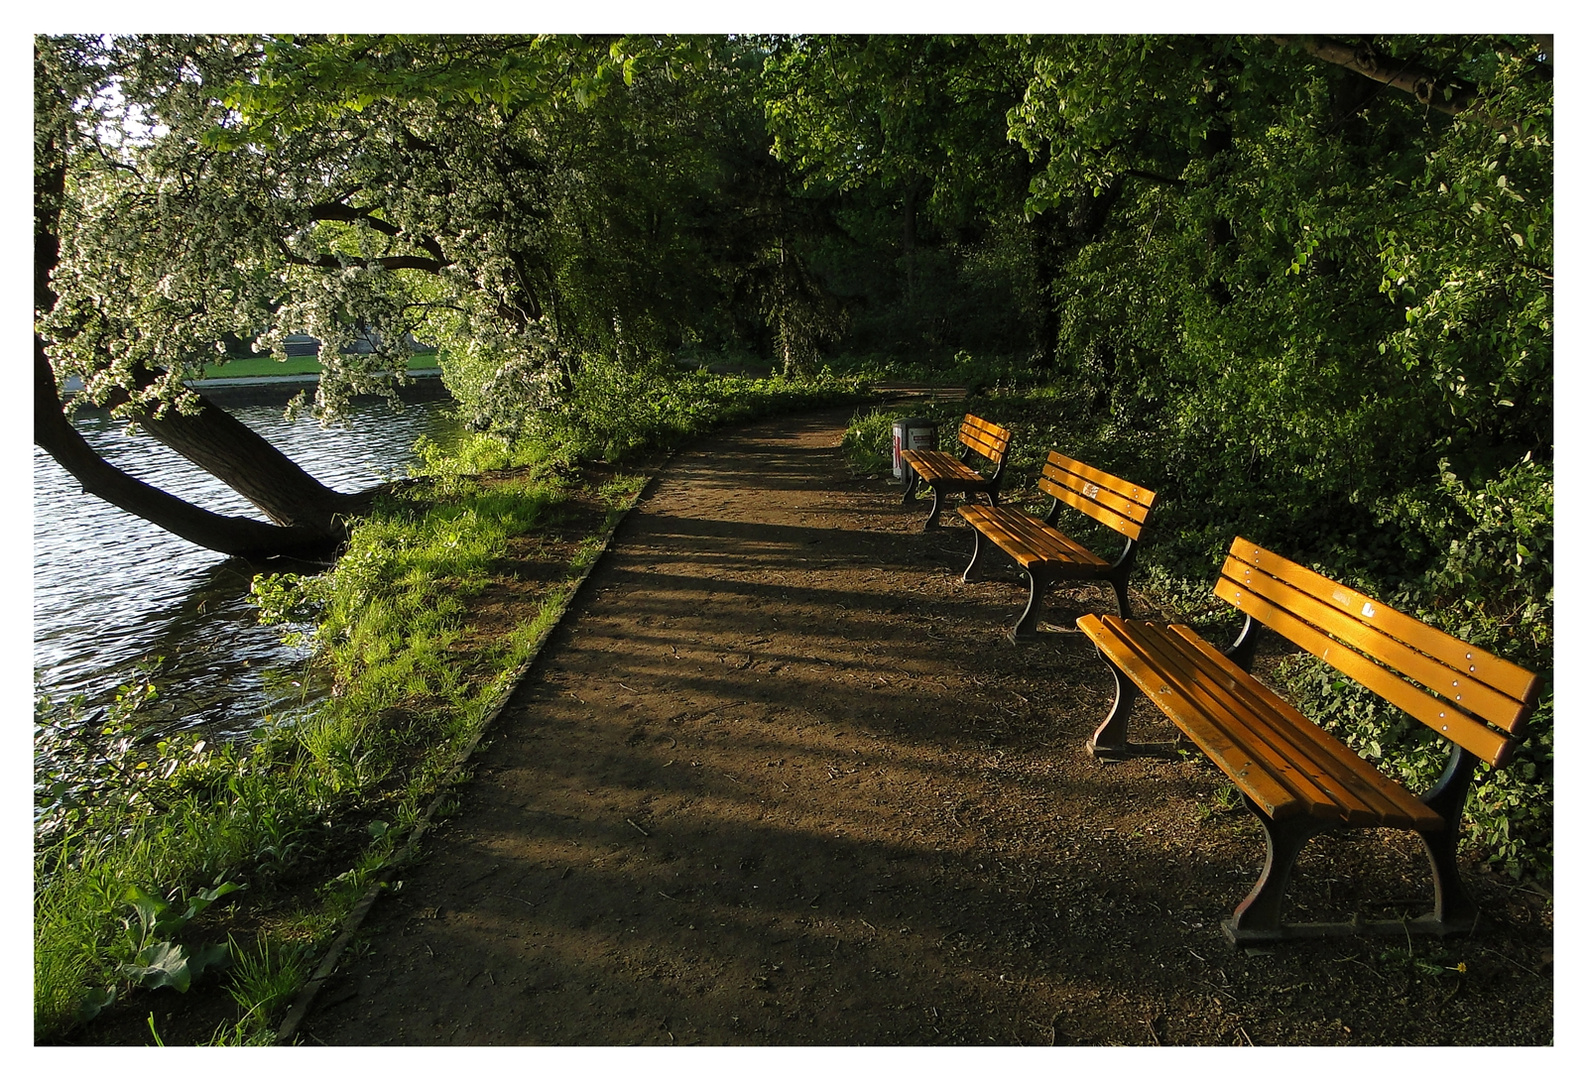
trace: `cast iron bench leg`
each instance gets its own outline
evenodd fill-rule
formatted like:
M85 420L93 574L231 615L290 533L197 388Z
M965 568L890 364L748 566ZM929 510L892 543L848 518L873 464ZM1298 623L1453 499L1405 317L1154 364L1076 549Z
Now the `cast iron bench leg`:
M1435 925L1440 933L1469 931L1475 927L1479 909L1467 892L1460 876L1456 859L1458 831L1445 828L1436 834L1418 833L1428 854L1432 869L1434 888L1434 908L1427 922Z
M1127 591L1126 583L1128 571L1126 566L1124 573L1114 572L1108 579L1112 585L1116 595L1120 617L1126 620L1132 618Z
M908 505L915 495L919 480L919 474L912 468L905 466L908 475L906 479L901 501L904 505Z
M1034 637L1038 623L1043 592L1049 583L1048 575L1038 573L1032 570L1026 570L1026 575L1030 582L1030 593L1026 609L1008 636L1013 642L1029 641Z
M974 546L971 558L961 578L962 582L967 583L971 582L971 575L979 560L983 549L983 540L981 530L971 528L974 535Z
M1093 756L1101 758L1115 757L1126 751L1128 743L1128 718L1139 692L1135 683L1118 669L1099 649L1098 653L1107 665L1115 683L1115 702L1110 712L1096 730L1087 745L1087 749Z
M1457 746L1441 779L1422 800L1444 818L1445 828L1435 833L1419 833L1431 864L1435 895L1434 910L1429 921L1443 931L1462 931L1474 928L1479 909L1464 887L1458 868L1457 853L1460 832L1459 825L1478 758Z
M942 507L943 497L941 487L932 484L932 504L930 512L923 526L923 531L938 527L938 520Z
M1247 796L1246 804L1262 824L1267 843L1266 860L1260 877L1250 893L1236 909L1232 918L1223 924L1225 935L1235 943L1277 939L1284 936L1280 915L1284 894L1296 859L1304 844L1328 826L1314 818L1302 816L1278 822L1271 821Z

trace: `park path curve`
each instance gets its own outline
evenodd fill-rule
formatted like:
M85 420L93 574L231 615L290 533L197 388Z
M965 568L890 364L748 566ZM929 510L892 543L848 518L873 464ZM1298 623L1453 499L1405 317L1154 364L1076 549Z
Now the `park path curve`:
M1003 638L1025 601L1012 564L990 566L986 582L961 583L970 536L950 512L944 529L922 532L925 504L903 507L890 477L850 477L837 450L850 408L768 421L713 437L675 457L646 491L475 755L454 810L424 840L423 857L371 911L360 940L320 991L296 1038L305 1045L1115 1044L1460 1041L1427 1025L1441 987L1389 1011L1357 988L1335 942L1254 957L1228 948L1216 928L1255 877L1262 848L1248 816L1210 813L1219 780L1200 762L1146 758L1102 768L1085 755L1082 744L1111 701L1112 680L1072 623L1081 611L1111 608L1111 594L1089 585L1056 590L1039 641L1016 648ZM1318 856L1331 898L1351 903L1354 875L1334 874L1329 862L1348 856L1368 893L1425 878L1414 841L1322 850ZM1492 1001L1533 1000L1546 1026L1548 989L1516 988Z

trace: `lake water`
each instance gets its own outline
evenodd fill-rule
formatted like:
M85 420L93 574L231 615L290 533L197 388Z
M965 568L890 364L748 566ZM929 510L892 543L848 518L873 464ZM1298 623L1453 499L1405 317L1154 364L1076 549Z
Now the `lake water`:
M282 627L258 625L247 597L253 567L191 544L89 495L45 453L34 448L33 655L35 688L57 700L82 692L91 703L107 701L118 686L139 679L140 665L151 665L160 697L146 715L166 730L202 728L213 737L247 733L269 715L288 713L316 691L303 685L305 652L281 644ZM227 410L271 441L322 482L339 491L356 491L405 472L420 434L445 443L457 430L447 402L410 404L398 412L379 402L354 405L347 424L326 428L309 418L287 422L280 403L233 406ZM79 429L100 454L125 471L200 506L221 513L261 516L244 498L146 435L132 435L105 413L84 411L75 418Z

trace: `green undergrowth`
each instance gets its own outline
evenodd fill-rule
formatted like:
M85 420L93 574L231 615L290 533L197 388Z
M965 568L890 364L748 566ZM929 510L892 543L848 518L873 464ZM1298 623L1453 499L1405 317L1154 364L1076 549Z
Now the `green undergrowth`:
M151 691L135 688L108 717L71 716L80 703L38 703L44 731L100 724L93 765L63 770L43 792L35 871L35 1029L39 1039L50 1040L133 990L183 990L201 978L222 978L239 1002L240 1019L212 1037L222 1043L267 1042L310 962L448 779L456 761L567 603L576 579L599 553L605 528L637 497L643 478L621 475L598 492L609 516L585 541L566 573L508 633L467 641L468 602L486 586L510 539L555 526L572 489L553 473L530 470L486 485L452 467L388 500L356 527L346 551L331 571L317 576L265 575L255 578L254 595L262 616L312 640L316 659L335 679L333 696L305 717L261 730L246 744L218 744L177 735L151 736L140 729L138 707ZM220 932L222 909L244 917L251 900L266 907L256 934L239 942ZM307 872L324 878L310 891L293 884ZM338 852L342 862L325 864L324 852Z
M795 377L776 374L766 378L681 368L671 362L623 363L589 356L569 378L572 386L565 392L551 394L552 377L540 369L517 373L512 365L502 369L491 356L458 359L444 377L468 423L497 440L506 453L517 457L568 462L595 460L616 464L667 451L720 427L787 412L863 400L867 395L863 375L823 368Z
M1240 534L1542 676L1543 692L1516 758L1502 769L1479 767L1463 832L1466 848L1501 872L1550 884L1553 876L1553 467L1528 455L1480 477L1457 475L1445 462L1427 476L1342 477L1328 473L1242 474L1166 422L1120 421L1116 405L1083 390L1044 388L999 378L1000 365L961 358L942 371L963 385L982 379L971 398L858 409L842 443L853 469L868 473L890 471L892 421L907 414L937 421L939 448L955 449L957 428L967 411L1007 426L1014 432L1003 488L1006 500L1041 513L1051 502L1034 488L1047 452L1055 449L1153 489L1159 495L1133 582L1171 619L1188 622L1217 644L1232 643L1242 619L1211 590L1232 540ZM1308 655L1290 660L1277 672L1284 689L1303 710L1413 790L1426 790L1437 780L1448 750L1428 729ZM1058 525L1106 557L1118 553L1121 538L1077 513L1062 512Z

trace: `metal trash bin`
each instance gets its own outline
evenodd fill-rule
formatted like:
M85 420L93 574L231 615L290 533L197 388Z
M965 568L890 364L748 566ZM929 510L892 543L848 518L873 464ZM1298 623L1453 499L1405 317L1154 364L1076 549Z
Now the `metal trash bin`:
M916 417L896 418L893 425L893 476L901 482L907 482L910 470L903 460L902 453L905 449L914 450L935 450L937 446L937 423L933 420Z

